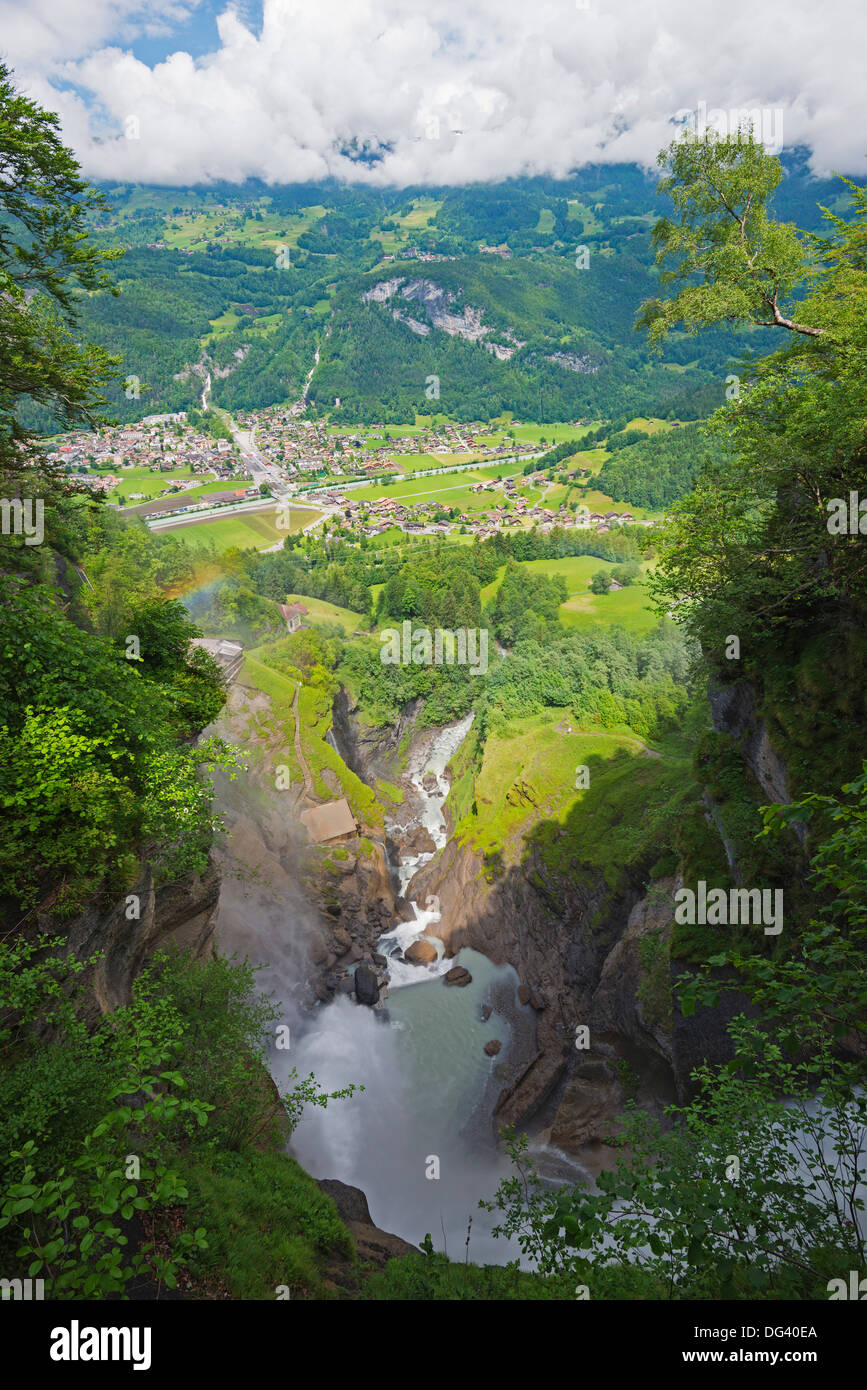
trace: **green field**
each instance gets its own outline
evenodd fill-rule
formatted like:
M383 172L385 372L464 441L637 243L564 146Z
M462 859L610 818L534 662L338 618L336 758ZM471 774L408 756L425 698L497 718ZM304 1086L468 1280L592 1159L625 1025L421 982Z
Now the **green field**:
M263 549L273 545L300 530L318 514L314 509L297 507L292 505L289 528L277 526L277 513L271 509L253 512L231 514L223 518L214 518L191 522L189 519L158 528L161 533L169 532L192 547L213 543L220 551L234 547Z
M370 240L378 240L381 244L384 253L395 253L411 239L412 233L428 227L442 203L430 197L424 196L413 200L411 210L405 214L393 216L390 220L396 223L395 227L386 229L374 228L370 234Z
M618 626L638 634L650 631L659 623L659 616L650 606L644 585L632 585L617 591L599 595L588 593L582 596L571 597L559 610L560 621L567 626L581 626L587 622L610 626ZM596 561L595 570L605 567L603 562Z
M362 501L371 501L385 498L397 501L425 501L434 502L442 498L444 505L468 510L471 503L477 509L487 509L495 504L493 499L497 494L487 493L471 493L472 484L489 481L494 478L515 473L515 464L500 464L437 476L399 480L387 486L378 484L352 489L351 496Z
M250 479L235 480L230 478L222 480L210 480L195 487L178 492L167 492L164 497L160 496L162 489L158 489L149 494L149 501L158 500L162 502L173 500L180 507L202 499L210 495L245 489L252 485ZM127 497L126 507L145 506L144 500L133 501L125 488L120 488L110 495L109 500L117 500L118 494ZM146 490L137 485L133 490L137 492Z
M302 603L307 609L307 616L302 620L306 623L328 622L341 624L347 634L354 633L362 622L362 615L324 600L314 598L304 595L296 594L287 596L286 603Z
M189 465L169 472L152 471L149 467L137 467L118 469L101 469L93 471L104 476L107 471L121 478L119 486L107 494L107 500L117 502L119 494L129 498L131 492L142 492L148 499L157 495L169 486L172 481L189 480L195 476Z
M518 863L523 853L523 831L529 823L548 819L562 823L570 809L587 793L576 788L577 768L588 765L591 759L610 760L625 752L634 757L642 757L641 749L633 734L608 732L592 733L578 730L569 710L554 710L511 721L509 734L488 734L481 766L475 778L473 800L477 811L462 818L456 828L456 838L481 853L502 852L504 864Z
M233 211L202 211L189 216L182 215L168 218L163 238L167 246L180 249L204 249L209 241L218 241L224 245L244 245L259 247L295 246L300 235L311 227L325 215L326 209L321 204L304 209L299 213L271 213L263 207L261 219L239 215Z
M569 600L559 608L559 617L564 626L571 627L596 623L606 626L619 626L639 634L654 629L660 618L650 606L644 585L638 584L602 595L591 594L589 587L592 576L600 571L614 568L613 563L588 555L523 562L527 569L551 577L558 574L565 579L569 590ZM494 580L481 590L482 604L488 604L496 595L505 573L505 566L501 566ZM644 565L645 574L650 566Z

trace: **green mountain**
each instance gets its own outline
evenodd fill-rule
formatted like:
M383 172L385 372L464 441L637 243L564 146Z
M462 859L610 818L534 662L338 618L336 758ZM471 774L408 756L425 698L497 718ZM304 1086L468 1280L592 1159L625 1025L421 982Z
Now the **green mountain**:
M641 413L696 420L723 401L726 372L745 350L768 351L768 335L762 328L739 334L718 328L698 339L674 334L661 356L653 356L633 328L636 306L658 288L649 228L661 210L653 179L632 165L590 168L562 181L535 179L458 189L372 190L329 183L266 189L264 185L183 190L106 187L110 210L90 217L95 243L126 248L117 266L118 296L99 290L80 296L83 333L121 357L121 381L108 393L117 420L196 405L205 371L212 372L212 402L230 409L260 407L297 399L320 350L310 387L311 410L337 419L411 422L416 414L447 412L460 419L490 418L504 412L544 421ZM776 199L781 213L815 223L817 201L840 203L840 185L811 183L797 157ZM46 428L51 418L31 408L29 418Z

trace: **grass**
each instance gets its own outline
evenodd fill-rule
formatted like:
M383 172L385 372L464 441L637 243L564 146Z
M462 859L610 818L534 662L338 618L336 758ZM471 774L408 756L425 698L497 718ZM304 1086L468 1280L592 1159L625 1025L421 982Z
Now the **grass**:
M503 565L498 568L497 574L494 579L486 585L481 588L481 601L483 606L487 605L496 595L502 583L507 566Z
M529 424L512 425L516 442L542 444L543 439L548 447L568 439L578 439L592 427L566 423L543 424L539 425Z
M637 634L649 632L659 624L659 614L652 609L644 585L631 585L620 590L601 595L589 593L571 598L559 609L559 619L566 627L581 626L588 622L608 627L617 626ZM593 572L606 567L605 562L596 560Z
M160 531L172 531L186 544L194 547L212 542L220 551L234 547L241 549L264 549L299 531L319 513L311 508L304 509L293 504L290 513L290 526L277 527L277 514L270 508L197 521L179 519L175 524L159 527Z
M457 825L455 834L461 843L470 843L481 855L502 854L505 862L519 863L523 853L523 832L540 819L561 821L568 810L586 793L576 788L577 768L588 765L589 759L604 760L618 756L629 746L631 758L637 756L630 736L614 733L586 734L581 732L565 733L566 724L576 725L568 711L553 710L511 721L508 733L491 732L486 741L480 767L474 779L473 808Z
M249 217L239 218L235 212L202 210L189 216L183 215L167 218L162 237L168 247L190 250L204 250L209 241L218 241L222 246L243 245L262 248L275 247L283 244L296 247L299 236L322 218L326 212L325 206L315 205L294 214L262 211L262 221Z
M550 577L560 574L566 581L571 595L559 610L559 621L566 627L584 626L589 623L596 623L606 627L619 626L638 634L650 631L657 626L660 617L650 606L645 587L639 583L604 595L596 595L589 591L590 580L596 572L614 569L613 563L591 556L575 556L558 559L523 562L527 569ZM506 566L501 566L494 580L481 589L482 602L486 605L494 598L503 580Z
M136 466L129 468L111 468L107 470L93 470L103 476L107 471L120 478L120 485L107 494L108 500L116 501L121 493L128 498L131 491L142 492L149 498L156 495L166 488L174 481L187 481L196 476L189 466L179 468L170 472L152 471L149 467Z
M296 602L304 604L307 609L307 615L302 619L306 623L338 623L347 635L355 632L363 621L362 615L327 601L302 595L287 595L286 602L291 604Z
M179 508L205 499L210 495L230 491L243 491L252 484L249 479L235 480L231 478L222 480L211 480L177 493L170 492L164 497L158 497L161 505L170 502ZM124 489L118 489L117 492L123 492L127 499L127 506L142 506L146 504L142 501L134 501ZM156 500L160 489L156 489L150 500ZM241 497L238 501L251 501L255 498ZM137 487L136 491L142 490ZM116 495L111 493L112 498Z
M451 1261L443 1254L435 1252L431 1255L414 1254L390 1261L382 1273L372 1275L366 1286L364 1298L376 1301L499 1301L574 1300L574 1278L566 1286L566 1281L537 1275L507 1267L478 1265Z
M497 469L473 469L431 477L397 479L389 485L376 484L352 489L351 495L354 500L371 501L380 499L433 501L441 495L451 497L458 492L467 491L473 483L487 482L493 478L514 472L514 465L502 465ZM427 463L431 466L437 466L438 461L427 456ZM416 461L424 460L426 456L419 456ZM457 505L451 499L447 505Z
M351 770L327 740L332 724L332 697L326 690L301 683L298 705L302 751L310 773L316 797L325 802L346 795L357 821L381 833L384 828L384 813L375 793ZM294 729L292 707L301 674L291 663L291 649L286 638L251 650L246 656L240 679L241 683L264 692L271 700L275 712L266 730L280 739L280 760L290 768L293 780L303 776L294 752Z
M279 1153L217 1151L206 1162L187 1166L185 1175L190 1193L184 1213L189 1229L206 1228L208 1247L191 1261L191 1274L203 1282L218 1278L233 1299L275 1300L278 1289L287 1289L289 1298L331 1299L337 1296L328 1266L336 1260L355 1262L354 1243L333 1202L291 1156Z

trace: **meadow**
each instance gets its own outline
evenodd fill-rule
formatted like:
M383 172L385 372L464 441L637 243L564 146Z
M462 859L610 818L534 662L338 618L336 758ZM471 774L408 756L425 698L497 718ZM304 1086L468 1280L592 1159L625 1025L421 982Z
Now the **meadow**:
M277 526L277 514L271 507L258 511L231 513L225 517L193 521L188 518L159 528L160 532L170 532L191 547L213 544L219 551L231 548L248 549L264 549L275 545L287 536L287 526ZM293 506L290 513L289 535L298 532L319 514L313 509Z
M470 843L481 855L502 855L503 864L517 863L524 855L524 831L528 823L546 820L562 824L574 805L586 795L586 791L576 786L579 768L625 756L632 760L646 757L633 734L610 731L588 731L579 729L569 710L551 710L510 721L507 730L489 733L479 768L475 775L472 800L474 808L458 822L455 834L460 843Z
M615 565L594 556L586 555L550 560L539 560L523 562L528 570L550 577L558 575L564 578L569 589L569 597L559 610L559 621L568 628L595 623L604 626L619 626L637 634L651 631L657 624L660 618L651 607L644 584L637 584L601 595L592 594L589 587L592 576L600 571L610 571ZM482 588L481 595L483 604L491 603L501 584L506 568L502 566L494 580ZM646 563L642 568L645 574L649 567Z
M355 632L361 624L363 620L361 615L351 610L323 600L300 594L287 595L286 602L290 604L295 602L303 604L307 610L307 615L303 619L304 624L329 623L336 623L342 626L347 635Z

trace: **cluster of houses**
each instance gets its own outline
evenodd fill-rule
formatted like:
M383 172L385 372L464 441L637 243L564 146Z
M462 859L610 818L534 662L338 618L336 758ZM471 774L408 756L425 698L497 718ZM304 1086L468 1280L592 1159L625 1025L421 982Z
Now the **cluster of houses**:
M396 253L390 253L383 256L380 264L392 262L396 260L402 261L409 259L415 259L421 262L433 262L454 261L460 258L454 255L441 254L422 250L410 243L407 247Z
M310 495L311 502L334 509L344 530L359 536L374 537L396 526L408 534L449 534L458 530L486 539L500 531L531 526L548 533L554 526L570 529L591 529L597 534L604 534L616 526L631 525L652 526L650 521L638 521L630 511L589 512L580 505L552 507L533 501L517 491L518 485L549 484L543 474L535 474L528 478L518 475L473 485L473 493L501 492L504 500L487 509L455 513L454 509L443 515L448 509L447 499L436 501L382 497L373 501L358 501L350 492L332 488ZM587 470L576 470L573 477Z
M328 477L360 478L399 472L401 458L419 455L466 453L483 454L485 458L495 459L536 450L533 444L501 443L495 446L478 442L491 431L487 425L437 424L416 434L385 437L385 426L373 426L370 434L348 431L335 433L322 422L299 418L291 405L237 413L236 420L242 430L255 430L255 444L259 451L290 478L298 481L307 476L323 474Z
M185 411L148 417L134 424L101 428L97 431L77 430L62 436L48 453L48 458L78 475L76 482L106 495L124 486L124 501L132 504L146 499L150 502L174 493L182 493L198 487L205 481L225 481L234 485L222 493L209 494L209 501L236 501L259 491L248 486L251 474L239 460L235 446L225 439L216 440L187 424ZM135 480L125 477L127 470L143 468L165 475L165 486L158 495L136 491ZM176 477L180 470L193 477Z
M109 466L119 469L148 467L169 473L181 465L195 472L212 473L219 477L231 477L236 450L228 440L216 440L186 424L186 411L168 415L150 416L134 424L101 428L97 431L77 430L63 436L49 453L49 458L71 468L93 467L97 469ZM96 479L94 483L103 484L105 479Z

